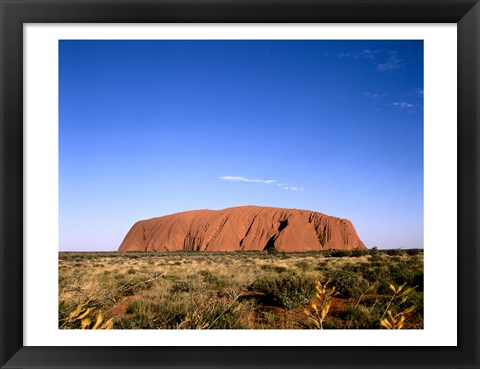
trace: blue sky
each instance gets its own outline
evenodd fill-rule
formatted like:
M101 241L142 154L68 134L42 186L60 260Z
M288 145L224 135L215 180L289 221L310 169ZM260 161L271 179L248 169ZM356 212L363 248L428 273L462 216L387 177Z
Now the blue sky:
M351 220L366 247L393 248L423 247L423 41L282 41L59 41L59 244L62 251L116 250L133 223L138 220L194 209L220 209L233 206L252 205L307 209Z

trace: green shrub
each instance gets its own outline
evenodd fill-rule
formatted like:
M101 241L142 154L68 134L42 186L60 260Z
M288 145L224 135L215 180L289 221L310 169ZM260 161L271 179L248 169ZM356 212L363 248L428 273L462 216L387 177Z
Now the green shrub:
M376 247L372 247L369 251L369 255L373 257L378 256L379 254L379 252L378 247L374 246Z
M114 328L117 329L158 329L158 325L157 325L152 317L142 314L135 314L128 318L124 316L119 317L115 322Z
M416 291L413 291L410 297L410 302L414 304L415 306L415 312L420 314L423 318L424 310L424 293L420 291L414 290Z
M400 249L390 249L386 251L387 255L392 256L398 256L402 255L403 251Z
M368 282L360 275L354 272L346 270L338 270L332 277L331 285L336 287L337 291L343 296L347 298L360 296L368 287Z
M405 284L411 287L419 286L418 290L423 290L423 265L419 265L415 260L409 260L396 263L392 263L389 270L390 278L395 284L400 285Z
M350 257L360 257L368 254L368 251L366 250L361 250L357 248L356 248L352 250L351 251Z
M127 306L126 311L127 314L142 313L144 313L150 310L150 308L151 302L144 300L136 299L132 301L131 301L129 305Z
M412 285L415 287L416 286L418 291L424 291L424 275L423 271L416 273L414 276Z
M323 328L326 329L343 329L345 328L342 322L338 317L332 316L327 316L323 324Z
M264 250L267 251L268 254L273 255L277 255L278 253L278 251L273 244L270 244L266 246Z
M423 254L423 249L409 249L405 252L407 252L407 255L412 256Z
M307 270L309 268L309 264L308 262L304 260L297 261L294 265L303 272Z
M365 329L370 328L373 321L372 317L372 313L369 308L363 305L358 305L356 306L351 306L346 310L346 314L345 318L347 321L348 328L359 329Z
M193 292L195 289L195 282L194 280L190 278L185 278L187 279L183 279L175 281L170 289L171 294L172 293Z
M213 304L213 306L207 306L207 308L200 313L203 324L208 323L208 329L241 329L245 328L240 321L243 314L250 309L250 306L238 302L232 305L229 301L227 302Z
M228 279L214 274L212 273L208 270L204 269L205 270L200 270L198 273L206 284L208 285L208 288L213 289L221 290L227 286L229 282Z
M274 303L289 310L309 301L314 294L315 290L315 281L312 279L305 276L287 275L280 275L278 276L268 276L260 279L249 288L252 290L262 292Z
M264 264L260 266L261 269L268 272L282 273L287 271L287 268L282 266L272 265L268 264Z
M185 319L188 314L188 310L189 306L174 301L167 300L156 302L138 299L132 301L126 309L126 313L132 315L129 317L123 316L119 319L116 322L115 328L120 329L174 329Z
M330 255L332 257L347 257L351 256L351 251L349 250L344 250L340 249L338 250L331 250Z
M313 268L316 270L318 270L322 271L328 268L329 265L328 262L324 261L322 261L318 263L317 267Z

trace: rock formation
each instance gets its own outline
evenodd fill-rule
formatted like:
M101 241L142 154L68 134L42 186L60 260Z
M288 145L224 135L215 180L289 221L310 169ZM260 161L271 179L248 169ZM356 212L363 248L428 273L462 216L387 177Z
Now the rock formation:
M119 248L119 252L134 251L169 251L186 250L209 251L264 250L273 247L278 251L293 252L332 249L366 249L349 220L337 218L313 211L253 206L243 206L217 210L197 210L178 213L136 222L127 234Z

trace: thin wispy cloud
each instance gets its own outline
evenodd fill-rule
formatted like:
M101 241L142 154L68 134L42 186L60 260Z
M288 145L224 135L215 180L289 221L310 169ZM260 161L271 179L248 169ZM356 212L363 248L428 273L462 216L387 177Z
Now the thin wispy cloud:
M395 107L401 108L405 108L410 109L415 107L415 105L411 103L403 101L399 102L393 102L391 105Z
M363 59L365 59L374 60L376 55L378 52L378 50L375 50L366 49L356 52L341 52L337 54L337 57L342 58L352 58L356 60Z
M379 102L387 96L386 94L373 93L369 92L365 92L363 95L376 102Z
M278 181L274 180L254 179L238 176L220 176L222 177L218 177L218 179L226 181L237 182L245 182L258 183L269 184L273 184Z
M400 56L398 51L393 51L387 52L383 50L378 50L365 49L355 52L343 52L337 53L337 57L341 59L346 58L357 60L364 60L369 61L375 65L377 69L377 71L382 72L397 70L401 69L405 66L405 62Z
M394 109L401 110L407 112L411 114L415 113L417 110L418 106L414 104L407 101L397 101L390 104L390 106Z
M276 184L286 190L299 191L303 191L304 189L303 187L299 187L292 185L281 183Z
M377 64L377 70L382 72L385 71L397 70L403 68L404 64L402 59L399 58L398 53L397 51L391 51L386 59L384 63Z
M304 191L303 187L300 187L283 183L276 183L279 181L272 179L257 179L249 178L241 176L222 176L217 178L224 181L233 182L256 183L279 186L286 190L297 191Z
M372 101L375 108L373 112L377 113L380 111L380 107L388 106L392 108L407 110L411 113L415 112L419 106L409 101L403 100L403 98L408 97L412 98L415 95L423 97L423 90L419 89L414 90L416 91L396 97L399 99L396 101L392 102L391 97L389 98L390 102L386 99L388 95L383 93L377 93L367 92L363 93L363 97L364 96Z
M284 189L286 189L294 191L302 191L304 190L303 187L300 187L292 186L290 187L284 187Z

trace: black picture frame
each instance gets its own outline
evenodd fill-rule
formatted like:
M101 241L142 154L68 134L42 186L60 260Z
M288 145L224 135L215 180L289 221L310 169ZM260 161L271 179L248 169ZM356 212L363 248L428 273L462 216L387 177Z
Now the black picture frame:
M479 138L480 106L480 6L477 0L271 0L249 1L227 0L126 0L122 1L102 0L0 0L1 30L0 129L0 364L2 368L468 368L479 368L479 174L480 142ZM23 347L23 113L23 23L160 23L164 22L230 23L456 23L458 32L458 239L458 317L458 345L454 347L272 347L218 347Z

